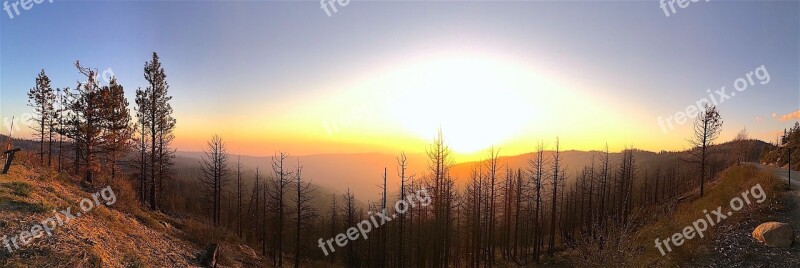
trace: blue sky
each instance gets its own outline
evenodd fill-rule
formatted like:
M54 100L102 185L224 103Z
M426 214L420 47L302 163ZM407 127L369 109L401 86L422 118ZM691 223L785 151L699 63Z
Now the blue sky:
M187 130L225 127L225 123L244 114L280 117L299 112L286 108L300 99L321 105L302 106L306 109L323 106L326 100L309 97L333 95L353 81L360 81L372 74L386 72L410 58L452 51L477 51L537 66L585 86L581 91L607 103L631 119L646 122L644 135L658 132L657 117L673 115L708 94L704 90L727 86L762 64L768 69L772 81L737 95L720 106L727 126L724 136L730 137L745 125L755 137L772 140L773 132L793 123L772 118L800 110L800 1L699 1L666 18L657 1L496 2L492 1L449 2L361 1L353 0L329 18L316 1L163 1L75 1L57 0L36 5L12 19L4 11L0 17L0 117L4 118L28 112L26 93L39 70L45 68L55 87L74 87L80 77L73 66L74 60L101 70L111 68L132 99L135 88L146 86L141 70L153 51L158 51L167 72L177 116ZM196 150L202 143L188 138L179 143L179 149ZM685 134L680 132L653 138L680 141ZM292 131L265 130L277 137ZM653 143L645 139L632 141L639 144ZM274 140L264 140L264 144L280 144ZM275 128L301 129L283 125Z

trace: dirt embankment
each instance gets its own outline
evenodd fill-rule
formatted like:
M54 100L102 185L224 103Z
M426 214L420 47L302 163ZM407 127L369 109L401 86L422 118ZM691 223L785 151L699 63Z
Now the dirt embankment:
M0 267L191 267L200 265L199 257L203 252L200 247L177 237L168 231L155 229L145 225L136 216L126 215L113 207L124 202L112 188L84 189L77 186L65 175L42 171L20 165L14 165L9 174L0 175L0 237Z

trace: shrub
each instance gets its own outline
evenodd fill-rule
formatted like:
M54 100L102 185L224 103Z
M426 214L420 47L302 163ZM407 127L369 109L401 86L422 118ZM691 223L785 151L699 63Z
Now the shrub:
M30 184L23 182L13 182L9 183L6 183L2 185L12 190L12 194L23 197L28 197L32 191L32 187Z

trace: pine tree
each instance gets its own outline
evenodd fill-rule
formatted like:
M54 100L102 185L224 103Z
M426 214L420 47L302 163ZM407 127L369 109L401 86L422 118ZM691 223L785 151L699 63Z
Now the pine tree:
M166 74L157 55L154 51L151 62L145 62L144 76L148 83L148 87L143 91L137 91L137 103L140 97L143 103L139 108L147 120L141 120L147 130L148 139L150 143L149 165L144 169L149 169L149 202L151 210L157 210L160 198L163 194L163 182L170 173L175 151L169 147L174 137L172 133L177 122L172 116L172 109L169 103L172 97L168 93L169 86L166 80Z
M138 169L136 173L138 181L139 193L140 202L144 205L148 199L148 179L150 164L148 151L149 137L149 124L150 126L149 115L150 108L146 92L140 88L136 92L136 96L135 100L136 106L136 116L137 120L135 125L137 133L136 144L137 142L137 158L135 159Z
M40 164L44 164L46 135L47 137L49 132L51 134L53 118L56 114L54 106L56 100L56 96L50 84L51 81L42 68L36 79L36 84L28 93L29 100L28 105L31 106L34 110L36 125L33 127L34 133L39 139L40 150L39 151ZM52 138L48 146L48 166L50 162Z
M117 171L117 161L124 156L131 146L131 138L133 134L133 130L131 126L131 118L128 108L128 102L124 95L124 91L123 86L118 84L116 78L112 77L108 85L101 89L102 106L101 113L102 121L101 125L103 129L102 137L103 141L103 150L109 160L111 180L115 178Z
M71 119L70 138L74 141L76 149L76 173L82 165L85 173L84 180L87 184L92 185L94 179L94 175L99 171L98 155L103 145L103 141L101 136L103 129L103 101L99 85L97 79L97 71L80 65L77 60L75 65L79 72L86 77L86 81L78 84L72 97L72 101L69 106L71 111Z

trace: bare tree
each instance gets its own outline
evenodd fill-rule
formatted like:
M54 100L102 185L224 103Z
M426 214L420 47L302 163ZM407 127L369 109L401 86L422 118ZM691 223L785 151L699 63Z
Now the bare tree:
M433 210L433 228L430 239L432 249L428 253L432 256L433 266L447 266L446 262L448 247L446 240L449 236L449 229L448 227L449 221L447 213L452 205L448 202L451 188L448 186L452 179L449 174L449 170L453 165L453 161L450 148L445 142L441 130L439 130L436 138L426 151L428 158L428 165L430 180L430 185L433 190L431 206Z
M400 187L399 196L398 196L400 200L406 200L406 194L407 190L406 185L407 179L406 175L407 167L407 157L404 152L397 158L398 166L398 175L400 178ZM404 234L406 218L406 213L402 212L404 213L399 213L399 220L398 251L398 267L404 267L405 254L404 241ZM408 206L408 203L401 203L407 206ZM404 207L405 210L409 209L408 207Z
M520 233L522 232L520 220L522 212L523 202L525 202L522 197L524 189L523 184L523 179L524 175L522 170L518 168L515 181L513 186L515 187L514 192L514 217L513 242L512 246L513 250L511 253L511 257L516 261L520 253L519 251L521 242L521 237Z
M551 215L550 234L548 248L548 255L552 256L554 252L555 243L556 227L557 203L558 191L560 177L559 177L561 169L559 165L561 160L560 153L559 143L559 139L557 137L556 142L555 149L553 153L552 174L552 179L551 183L552 185L551 210Z
M317 213L312 203L313 199L313 194L316 188L312 186L310 181L304 182L302 175L302 166L298 159L296 170L294 173L296 185L295 189L296 193L295 202L295 249L294 256L295 260L294 265L295 268L299 267L303 257L302 251L306 249L302 246L310 244L302 242L301 237L302 231L307 231L311 230L313 221L317 217Z
M464 205L467 206L466 229L470 231L468 253L471 257L468 266L477 267L481 264L483 257L482 253L483 251L483 234L482 215L483 197L482 188L483 180L482 173L480 169L480 165L476 165L473 169L471 175L471 179L467 185L464 192L465 200Z
M381 234L381 242L380 261L381 267L386 267L387 261L387 246L388 232L383 227L378 229ZM382 207L381 213L387 213L386 209L387 199L387 176L388 176L386 167L384 167L384 172L382 177L383 179L382 190L381 209Z
M541 222L544 220L543 207L543 192L544 170L545 165L547 164L544 158L544 143L540 142L537 146L536 151L533 155L533 157L529 162L532 183L533 183L535 199L535 205L533 213L533 227L534 231L533 238L534 261L538 263L542 248L544 235L543 234L544 226Z
M747 129L743 128L736 136L733 140L735 144L736 148L737 165L741 165L742 162L747 160L749 153L750 155L751 145L749 142L749 137Z
M704 186L706 179L706 168L708 164L709 149L713 144L713 143L720 135L723 122L716 106L707 103L703 112L700 113L696 118L694 122L694 132L689 141L692 146L691 155L693 157L692 161L699 165L700 173L700 191L701 197L704 196Z
M598 219L599 232L598 230L600 247L602 247L604 242L605 236L606 221L608 212L607 207L610 200L609 196L611 192L609 186L609 166L610 162L608 145L606 143L605 148L605 152L601 156L601 164L600 187L598 214L597 221Z
M266 255L266 249L267 249L265 236L266 232L265 223L262 219L261 214L262 210L260 209L261 203L260 204L261 188L261 178L260 174L259 167L256 167L254 184L248 206L248 215L251 223L251 227L255 233L255 239L260 240L262 244L262 254ZM266 186L266 183L263 184Z
M487 260L489 266L493 266L495 254L495 231L496 199L496 191L497 179L499 171L499 150L492 146L489 150L489 156L485 163L485 167L488 173L488 194L487 198L488 214L489 217L486 231L487 237L488 253Z
M338 208L336 201L336 195L332 195L332 200L331 205L329 209L329 237L335 237L338 233L339 228L337 224L339 220ZM334 263L336 254L329 254L329 262Z
M273 187L273 191L271 195L273 208L272 212L277 218L275 230L277 250L274 260L276 266L282 266L283 260L284 229L288 204L286 199L286 195L290 189L292 178L292 173L284 166L289 154L280 152L272 157L272 169L274 176L271 181Z
M236 175L237 181L236 179L237 192L236 196L237 200L236 199L237 205L237 215L236 213L237 221L237 232L239 237L242 237L243 233L243 226L242 208L243 188L241 172L241 156L237 156L236 171Z
M209 142L203 156L201 166L202 176L200 179L206 192L203 196L206 198L211 194L212 200L206 200L211 202L211 210L213 214L213 223L215 227L219 227L221 219L221 208L223 192L228 182L227 176L229 171L227 166L228 154L224 143L220 137L215 134Z
M343 215L344 219L345 226L355 226L356 222L356 207L354 195L351 193L349 188L343 196L344 202ZM355 244L353 240L349 243L347 243L347 267L358 267L358 259L354 248Z
M619 219L621 226L626 226L628 222L628 218L631 210L633 195L632 187L635 170L634 150L630 148L623 151L622 160L619 175L620 180L618 188L620 199L617 201L619 202L618 211L620 212Z

